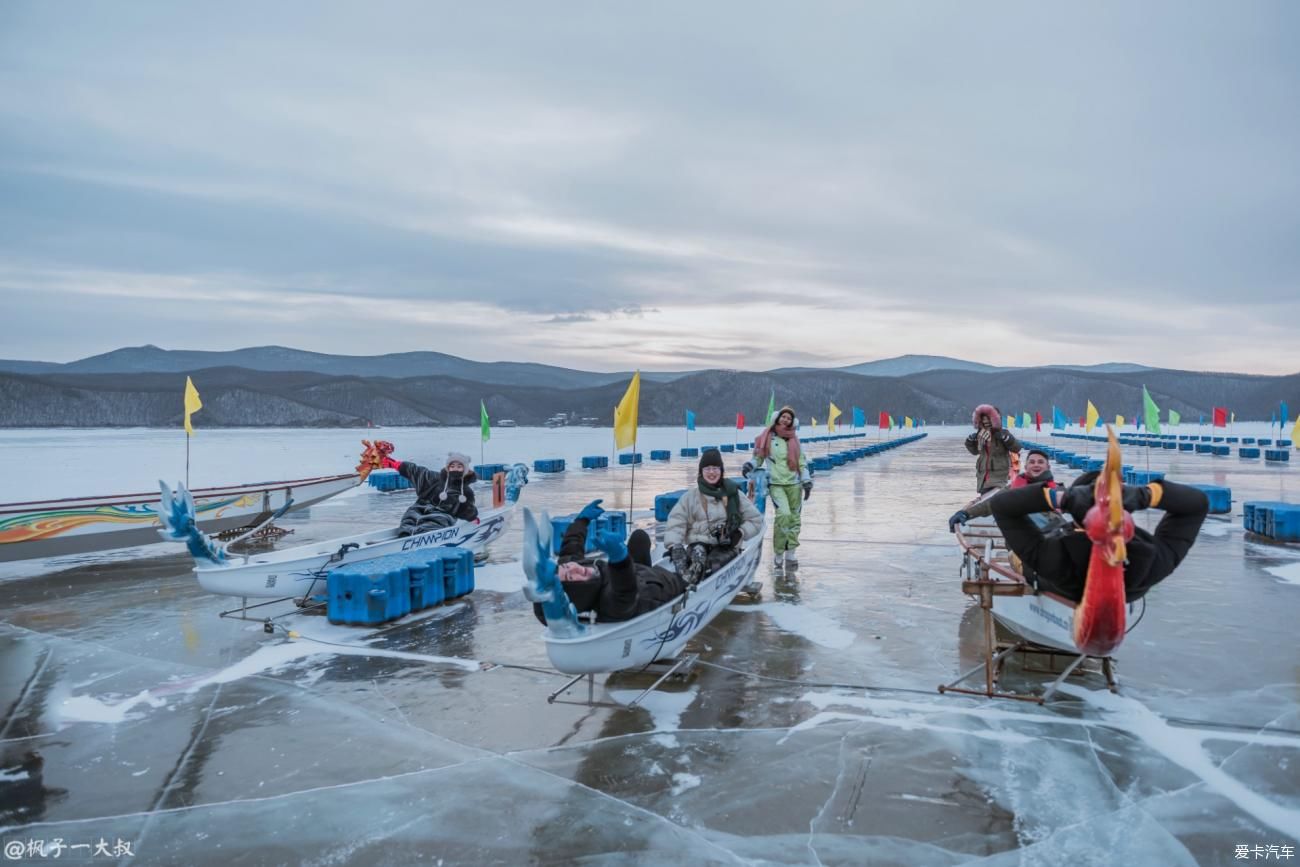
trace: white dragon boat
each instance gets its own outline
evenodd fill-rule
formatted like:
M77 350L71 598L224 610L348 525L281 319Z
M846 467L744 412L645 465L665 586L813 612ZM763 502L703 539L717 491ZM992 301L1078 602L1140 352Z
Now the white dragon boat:
M159 543L160 523L158 495L145 493L100 497L92 497L0 504L0 562L69 555ZM212 534L263 523L272 515L306 508L360 484L358 473L200 489L189 492L197 529Z

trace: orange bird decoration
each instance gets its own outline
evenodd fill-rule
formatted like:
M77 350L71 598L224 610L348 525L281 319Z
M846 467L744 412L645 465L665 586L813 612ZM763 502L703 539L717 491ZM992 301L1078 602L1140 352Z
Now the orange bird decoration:
M1083 598L1075 608L1072 624L1073 640L1081 653L1099 657L1109 656L1122 643L1126 626L1126 597L1124 575L1127 542L1133 538L1134 525L1131 515L1124 511L1122 501L1121 452L1112 426L1107 425L1108 445L1104 467L1094 487L1094 504L1085 516L1084 528L1092 546Z
M360 475L361 482L365 482L370 472L383 466L383 459L389 457L394 449L394 445L390 442L379 440L374 441L362 440L361 442L365 447L361 454L356 470Z

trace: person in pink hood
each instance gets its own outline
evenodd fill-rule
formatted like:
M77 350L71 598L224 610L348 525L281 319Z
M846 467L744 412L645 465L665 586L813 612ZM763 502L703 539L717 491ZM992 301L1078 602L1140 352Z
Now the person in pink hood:
M966 449L976 457L977 492L982 493L997 488L1006 487L1010 480L1011 454L1020 452L1021 446L1014 436L1002 427L1000 413L996 407L981 403L972 414L972 424L975 430L965 440Z

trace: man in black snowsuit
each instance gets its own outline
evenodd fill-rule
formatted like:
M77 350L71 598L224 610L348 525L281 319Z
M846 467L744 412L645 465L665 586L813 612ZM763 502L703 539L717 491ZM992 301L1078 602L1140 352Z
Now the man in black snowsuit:
M1095 471L1079 476L1067 490L1051 489L1040 483L997 493L990 501L991 510L1009 548L1019 557L1026 568L1038 577L1038 589L1052 592L1076 602L1082 599L1093 544L1082 529L1085 516L1094 503L1094 484L1099 474ZM1123 486L1123 508L1130 513L1149 508L1160 508L1166 512L1153 533L1138 527L1128 544L1124 575L1127 602L1136 601L1172 572L1189 552L1208 513L1208 498L1201 490L1169 481L1137 486ZM1056 524L1042 530L1029 516L1058 509L1072 516L1076 524Z
M644 530L634 530L625 545L616 534L599 532L596 539L597 547L606 553L607 558L587 558L586 541L589 524L603 512L598 499L584 508L564 532L558 559L558 574L566 594L578 612L595 611L598 622L612 622L629 620L672 601L687 591L687 582L672 571L651 565L652 541ZM540 604L534 604L534 611L539 621L546 623Z

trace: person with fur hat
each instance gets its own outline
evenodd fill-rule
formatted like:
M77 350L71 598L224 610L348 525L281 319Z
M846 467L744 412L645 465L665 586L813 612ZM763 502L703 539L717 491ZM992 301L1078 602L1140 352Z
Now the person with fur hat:
M965 440L966 449L976 457L977 492L982 493L991 490L1005 487L1010 479L1011 453L1020 451L1021 445L1010 432L1002 428L1000 412L993 405L981 404L972 412L972 424L975 430Z
M1047 590L1076 602L1082 600L1093 543L1083 529L1085 518L1095 502L1094 485L1099 474L1095 471L1078 476L1067 490L1036 483L997 493L990 501L991 511L1008 545L1026 567L1026 574L1035 573L1039 590ZM1158 507L1165 513L1153 533L1137 526L1126 546L1124 581L1127 602L1136 601L1175 570L1191 548L1208 513L1209 503L1204 491L1167 480L1138 486L1122 486L1122 506L1127 513ZM1038 514L1055 511L1072 516L1074 524L1049 523L1045 529L1032 519Z
M603 513L602 500L597 499L586 505L569 525L562 538L557 573L568 598L578 612L595 612L597 622L615 622L629 620L681 597L689 589L686 580L673 571L652 565L651 560L652 541L643 529L633 530L625 544L619 534L601 531L596 534L595 547L606 555L602 558L588 556L586 549L589 524ZM534 612L539 621L547 623L540 603L534 603Z
M1050 460L1045 452L1037 448L1027 451L1024 464L1025 469L1012 480L1010 487L1014 489L1037 483L1043 484L1050 488L1057 486L1050 468ZM985 517L992 514L990 503L991 499L999 489L994 489L987 495L952 515L949 520L949 532L955 532L957 524L964 524L972 518Z
M664 545L678 573L693 583L712 573L738 555L740 542L754 537L762 531L762 516L736 483L725 478L723 460L719 450L705 450L699 461L696 486L687 490L677 502L668 517L664 535Z
M476 521L478 516L472 485L478 478L469 468L470 458L465 454L453 451L448 454L444 469L435 471L410 461L398 461L390 457L383 457L382 466L395 470L413 484L418 499L404 514L399 526L399 536L408 536L453 525L457 520Z
M769 476L769 497L776 511L773 538L776 565L797 566L796 550L799 545L802 502L811 495L813 484L795 427L795 412L790 406L782 406L766 429L756 438L753 450L755 468L767 467Z

